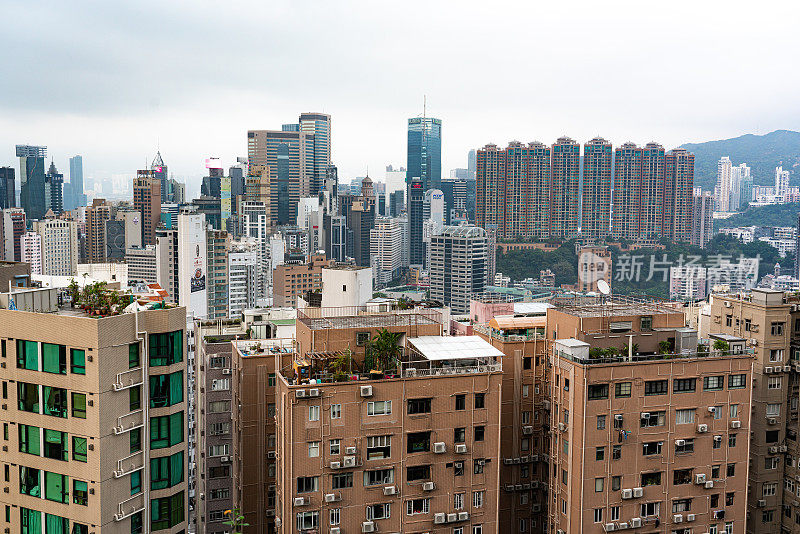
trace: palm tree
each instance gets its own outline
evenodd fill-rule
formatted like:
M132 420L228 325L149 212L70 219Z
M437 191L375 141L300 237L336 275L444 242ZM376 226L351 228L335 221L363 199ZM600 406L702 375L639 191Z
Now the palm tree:
M391 361L399 358L402 352L399 342L402 336L402 332L391 332L382 327L373 338L367 343L367 350L375 359L380 370L384 370L388 368Z
M658 343L658 353L663 355L664 354L668 354L671 350L671 345L669 341L665 340Z

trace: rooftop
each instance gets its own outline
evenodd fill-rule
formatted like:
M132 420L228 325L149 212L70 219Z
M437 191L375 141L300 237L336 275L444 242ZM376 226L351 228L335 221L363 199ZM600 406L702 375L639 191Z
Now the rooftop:
M365 307L346 307L344 308L306 308L298 311L298 320L312 330L360 328L383 328L395 326L409 326L441 324L441 313L434 309L417 309L406 311L395 310L390 312L370 311Z
M604 296L571 295L569 296L557 297L551 300L554 308L567 314L582 318L668 314L681 313L666 302L654 298L634 297L614 295Z
M505 354L478 336L423 336L408 339L408 344L420 355L429 361L454 360L485 358L502 358Z

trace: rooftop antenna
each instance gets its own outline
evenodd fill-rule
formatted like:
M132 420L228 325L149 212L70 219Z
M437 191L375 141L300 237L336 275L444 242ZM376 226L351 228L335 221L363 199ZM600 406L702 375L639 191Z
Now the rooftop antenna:
M424 93L423 98L423 118L426 118L426 96Z

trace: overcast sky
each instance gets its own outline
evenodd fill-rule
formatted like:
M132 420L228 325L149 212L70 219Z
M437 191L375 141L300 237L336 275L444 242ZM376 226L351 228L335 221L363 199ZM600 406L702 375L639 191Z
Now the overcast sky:
M615 143L657 140L669 148L683 143L800 127L800 2L632 1L406 1L400 2L289 1L159 2L0 1L4 24L0 36L3 72L0 78L0 165L18 166L13 150L16 143L44 144L63 170L70 155L81 153L87 176L105 177L134 171L153 158L157 145L176 178L202 177L205 157L217 156L227 163L246 154L246 129L279 129L282 123L295 121L301 111L322 111L333 115L333 159L344 181L366 172L381 180L386 164L406 165L406 118L421 114L424 93L428 101L428 114L443 119L443 173L466 164L467 151L490 142L505 144L510 140L551 142L564 133L582 142L599 133Z

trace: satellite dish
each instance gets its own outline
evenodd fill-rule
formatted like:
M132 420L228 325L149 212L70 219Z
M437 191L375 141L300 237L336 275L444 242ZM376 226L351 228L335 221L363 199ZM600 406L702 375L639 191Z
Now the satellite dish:
M600 279L597 283L597 288L602 295L606 296L610 294L611 293L611 289L609 285L606 280L602 279Z

